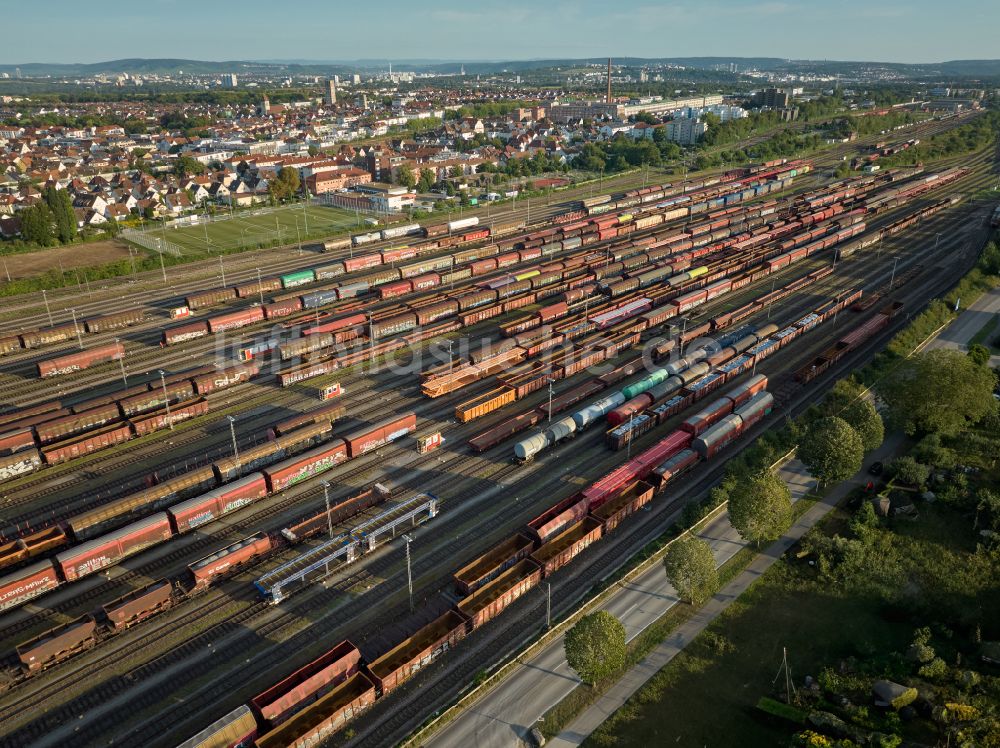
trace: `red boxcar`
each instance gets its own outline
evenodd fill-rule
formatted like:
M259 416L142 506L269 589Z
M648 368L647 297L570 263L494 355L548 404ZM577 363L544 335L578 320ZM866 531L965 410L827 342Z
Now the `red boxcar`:
M35 426L35 431L40 443L44 444L74 435L92 429L109 424L120 418L120 412L117 404L112 403L78 411L73 414L58 417Z
M13 431L5 433L0 433L0 454L11 454L21 450L31 448L35 446L35 442L34 431L29 428L24 428Z
M120 425L113 425L107 427L46 446L42 451L46 464L53 465L68 461L80 456L121 443L128 440L132 437L131 427L127 423Z
M407 280L380 285L377 290L381 299L386 299L393 298L407 294L412 291L412 282Z
M117 360L123 357L125 352L123 344L118 343L113 343L54 358L37 364L37 370L40 377L48 377L89 368L91 365Z
M179 403L171 406L169 416L165 408L154 414L146 417L129 419L136 436L142 436L168 427L173 423L178 423L199 416L207 414L209 409L207 400L202 398L188 403Z
M266 318L270 320L275 318L287 316L302 309L302 304L300 298L296 298L265 304L263 308Z
M306 336L315 334L326 333L331 333L366 324L367 318L365 314L351 314L305 328L302 332Z
M412 432L416 429L416 415L411 412L399 415L345 435L344 437L351 459L378 448Z
M215 333L227 330L234 329L250 325L263 320L264 316L263 308L258 307L252 307L247 309L211 317L207 321L210 332Z
M192 383L197 394L201 395L234 385L238 383L247 381L258 374L260 370L260 363L246 363L224 368L214 373L203 375L192 379Z
M167 513L159 513L56 555L56 561L66 581L72 581L116 564L123 559L170 538L172 533Z
M330 403L319 408L302 413L279 422L269 429L269 433L274 436L280 436L303 426L323 422L332 423L343 417L346 412L345 406L339 403Z
M163 330L162 337L162 345L170 345L208 335L209 329L206 319L200 321L177 326Z
M174 527L178 533L184 533L264 497L268 494L266 481L262 473L253 473L247 476L226 484L201 495L173 505L167 510L174 523Z
M60 580L55 566L51 560L45 560L19 570L0 579L0 611L15 607L43 594L48 591L59 586Z
M285 460L263 471L271 492L277 492L332 468L348 459L347 447L343 439L339 438L304 453Z
M271 725L277 726L359 671L361 656L360 651L348 641L343 641L317 659L301 668L254 698L250 702Z
M350 273L355 271L372 267L382 264L382 256L379 254L371 254L351 258L347 258L342 261L346 272Z
M188 568L194 579L196 588L203 588L208 586L217 578L232 571L256 557L266 553L275 546L269 535L262 532L243 539L221 549L198 561L191 564Z

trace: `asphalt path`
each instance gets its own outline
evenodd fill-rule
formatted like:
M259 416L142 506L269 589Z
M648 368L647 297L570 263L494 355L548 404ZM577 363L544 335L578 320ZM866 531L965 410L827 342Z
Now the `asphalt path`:
M528 660L521 663L504 679L423 744L437 748L475 745L479 748L505 748L526 743L529 731L547 711L571 692L581 682L565 661L563 636L559 636ZM828 492L824 500L809 508L781 538L757 556L749 566L598 700L547 745L565 748L578 745L739 596L796 541L830 511L853 487L866 483L868 475L863 471ZM599 608L613 613L625 626L629 642L678 603L676 592L668 582L658 562L607 598ZM696 533L710 544L719 567L746 546L723 512ZM816 483L799 460L792 460L778 471L790 488L794 502L806 494ZM898 446L898 437L889 439L867 462L887 459Z

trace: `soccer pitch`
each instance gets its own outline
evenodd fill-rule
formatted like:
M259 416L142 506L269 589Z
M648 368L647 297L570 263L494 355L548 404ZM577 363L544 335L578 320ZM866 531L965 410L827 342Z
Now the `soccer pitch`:
M278 244L293 244L297 242L315 241L331 235L359 229L359 219L353 212L334 207L293 205L276 208L263 208L235 213L233 217L220 214L207 221L202 214L196 224L170 225L147 230L147 236L163 238L189 252L207 253Z

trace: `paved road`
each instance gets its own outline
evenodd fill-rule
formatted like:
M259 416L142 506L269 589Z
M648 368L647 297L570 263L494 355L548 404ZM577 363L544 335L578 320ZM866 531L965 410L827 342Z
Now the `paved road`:
M940 349L946 349L967 350L969 342L990 320L1000 314L1000 288L996 288L980 297L963 312L927 346L927 350ZM1000 328L996 328L985 343L989 344L991 340L1000 337ZM990 362L991 366L1000 366L1000 355L993 355Z
M564 659L563 637L558 637L535 656L518 667L504 680L477 700L459 716L427 741L426 745L440 747L475 745L479 748L505 748L523 743L524 736L545 712L568 694L580 682ZM578 745L644 683L671 659L811 527L830 511L834 505L856 485L867 481L867 475L862 472L830 492L824 501L810 508L782 538L758 556L753 563L692 618L627 674L593 706L581 715L549 744L562 748ZM625 626L630 641L677 603L675 592L667 582L658 563L607 599L602 607L617 616ZM711 544L718 565L733 557L744 545L724 513L706 525L698 535ZM794 499L802 497L814 482L800 462L795 459L778 472L789 485ZM898 447L899 437L888 440L869 460L885 459Z

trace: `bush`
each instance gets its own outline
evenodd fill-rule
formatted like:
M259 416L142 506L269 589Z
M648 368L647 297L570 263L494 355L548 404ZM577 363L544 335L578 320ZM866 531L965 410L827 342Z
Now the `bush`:
M926 484L930 474L930 467L917 462L913 457L907 456L903 456L892 461L890 465L890 471L894 478L900 482L909 485L917 487L922 487Z

